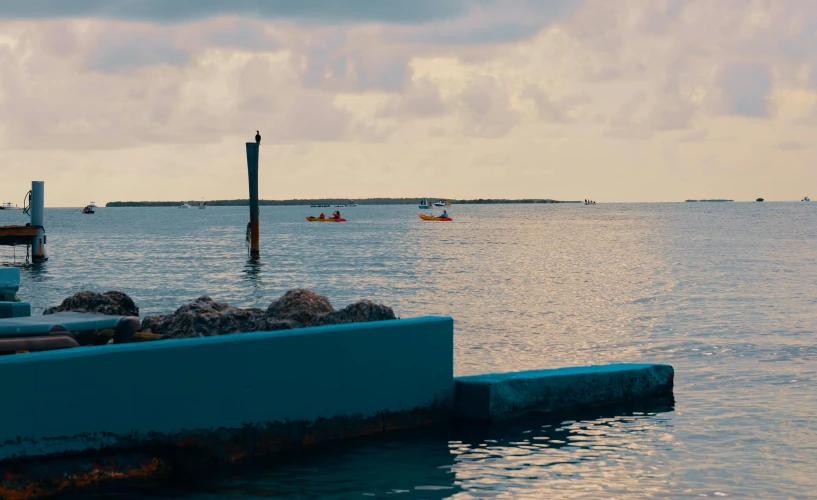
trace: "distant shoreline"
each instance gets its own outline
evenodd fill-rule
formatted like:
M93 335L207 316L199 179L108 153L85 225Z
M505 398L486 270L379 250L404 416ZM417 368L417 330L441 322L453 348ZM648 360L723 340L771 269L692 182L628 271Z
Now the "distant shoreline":
M459 205L470 204L544 204L583 203L579 201L566 201L546 199L520 199L516 200L506 199L483 199L461 200L447 199L450 203ZM292 199L290 200L259 200L259 205L272 206L346 205L350 203L350 199ZM105 207L175 207L181 205L184 201L116 201L106 203ZM371 198L354 200L356 205L418 205L420 202L419 198ZM235 200L210 200L203 202L208 206L249 206L249 200L245 199ZM195 206L198 202L192 200L191 204ZM428 198L435 200L439 198Z

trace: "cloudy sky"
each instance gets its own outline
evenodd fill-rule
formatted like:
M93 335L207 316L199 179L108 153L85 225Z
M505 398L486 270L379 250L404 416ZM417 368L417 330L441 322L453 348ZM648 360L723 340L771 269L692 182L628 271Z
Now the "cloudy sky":
M817 195L817 6L810 0L175 0L0 0L0 201L21 202L31 180L45 180L50 206L79 206L89 201L247 198L244 143L262 130L261 193L262 198L416 196L593 199L600 201L678 201L688 198L793 199Z

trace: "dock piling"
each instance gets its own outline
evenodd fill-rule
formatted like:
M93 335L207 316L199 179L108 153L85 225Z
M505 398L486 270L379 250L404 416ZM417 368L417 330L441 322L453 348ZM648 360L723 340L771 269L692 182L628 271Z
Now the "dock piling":
M254 259L260 258L259 239L259 220L260 212L258 194L258 169L259 151L260 145L256 142L247 142L246 147L247 163L248 169L249 191L250 221L250 256Z
M32 239L32 258L33 262L43 262L48 259L45 249L45 232L43 227L44 223L44 181L32 181L32 192L30 204L31 227L32 226L37 228L37 234Z

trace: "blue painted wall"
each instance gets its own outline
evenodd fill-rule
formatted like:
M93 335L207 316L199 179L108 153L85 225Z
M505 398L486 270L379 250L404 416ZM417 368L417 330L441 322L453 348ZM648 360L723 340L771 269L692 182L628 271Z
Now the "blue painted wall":
M586 408L672 393L674 377L674 370L672 366L660 364L613 364L602 365L488 374L455 378L457 415L462 418L480 420L495 420L512 417L531 411L555 411Z
M211 430L271 422L306 421L337 417L367 417L384 411L399 412L441 404L453 406L453 320L444 316L301 329L282 332L243 333L212 337L90 347L0 357L0 380L4 380L4 408L0 415L0 459L93 449L108 445L137 444L148 432L171 434L193 430Z

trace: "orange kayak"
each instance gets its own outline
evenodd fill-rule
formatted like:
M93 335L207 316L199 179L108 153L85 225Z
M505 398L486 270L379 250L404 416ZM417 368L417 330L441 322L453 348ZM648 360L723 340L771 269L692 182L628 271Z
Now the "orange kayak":
M422 214L418 214L419 216L422 220L433 221L452 221L453 219L449 217L438 217L430 216Z
M323 218L313 217L307 216L306 219L311 222L345 222L346 220L347 219L341 218Z

